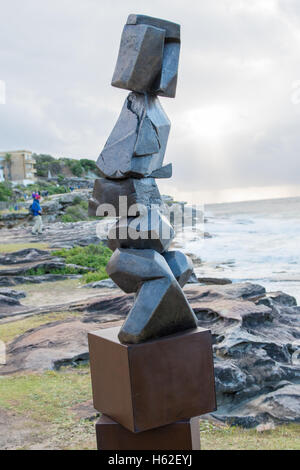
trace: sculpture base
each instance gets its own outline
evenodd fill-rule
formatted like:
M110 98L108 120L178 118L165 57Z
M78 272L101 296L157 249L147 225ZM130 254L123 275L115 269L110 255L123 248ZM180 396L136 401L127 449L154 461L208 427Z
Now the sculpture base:
M179 421L169 425L139 433L133 433L122 426L107 416L103 414L96 424L96 428L97 446L98 450L200 450L200 442L199 419L195 418L188 420Z
M209 330L197 328L143 343L134 345L121 344L118 338L120 327L97 330L89 335L89 347L94 407L99 411L106 414L132 432L140 432L149 430L214 411L216 406L212 346L211 334Z

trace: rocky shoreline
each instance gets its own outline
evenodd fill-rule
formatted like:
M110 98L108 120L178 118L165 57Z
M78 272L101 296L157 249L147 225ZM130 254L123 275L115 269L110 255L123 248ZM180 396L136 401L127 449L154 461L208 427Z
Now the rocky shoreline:
M299 356L300 334L300 308L293 297L282 292L266 292L262 285L250 283L232 283L230 279L198 278L194 275L184 290L197 317L199 326L212 331L218 409L213 415L215 419L235 425L252 427L271 422L276 424L300 421L300 361ZM72 223L53 222L45 225L44 232L41 238L32 236L30 226L24 225L1 230L2 242L15 245L27 243L32 247L0 255L0 325L52 312L74 312L74 318L43 324L15 337L7 346L7 363L0 367L0 375L4 376L25 371L40 371L59 368L63 365L75 365L88 361L87 332L95 329L121 325L132 305L133 297L122 293L110 280L92 282L86 285L79 285L81 274L58 274L28 275L28 270L43 268L63 268L67 266L64 260L53 256L50 251L55 248L82 246L100 242L96 229L99 222L95 220ZM53 288L53 302L49 304L29 304L26 294L27 286L33 284L42 285L50 281ZM66 283L66 291L71 298L75 288L80 297L62 300L55 299L55 290L59 282ZM37 244L41 241L48 245L49 249L39 249ZM67 285L71 280L77 282L76 287ZM75 266L81 268L84 273L84 266Z
M220 420L245 427L252 427L271 421L278 423L299 421L300 413L300 365L298 357L299 345L300 308L293 297L281 292L267 293L262 286L250 283L220 284L195 284L186 285L185 292L198 320L199 326L210 329L213 336L216 385L218 409L214 417ZM7 364L0 367L0 373L5 375L26 370L35 371L60 368L62 365L71 364L75 365L88 360L87 332L96 329L116 325L121 325L133 302L133 297L124 294L112 284L101 280L97 285L98 289L84 289L88 292L98 292L92 298L36 310L22 304L25 294L14 289L4 288L0 289L1 323L12 320L12 315L24 316L62 310L80 313L80 317L43 325L17 337L7 346ZM5 256L4 261L20 257L20 254ZM35 256L24 249L23 254L31 259ZM40 256L47 256L40 251Z

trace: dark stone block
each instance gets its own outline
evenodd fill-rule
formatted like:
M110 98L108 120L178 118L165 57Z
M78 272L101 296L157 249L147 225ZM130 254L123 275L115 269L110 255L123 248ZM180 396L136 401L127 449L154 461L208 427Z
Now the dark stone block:
M170 251L163 253L163 255L169 266L173 274L180 285L182 287L188 282L193 272L193 264L190 258L183 253L179 251Z
M112 81L112 85L116 87L132 90L138 92L145 92L150 91L152 85L156 77L161 70L163 54L165 34L165 30L145 24L137 25L125 25L123 30L117 62Z
M211 333L207 330L198 328L137 345L123 345L118 339L119 328L110 328L89 333L89 345L94 406L97 410L109 416L126 428L133 432L141 432L214 411L216 407Z
M150 119L146 116L145 116L139 129L136 143L134 152L134 156L142 156L151 155L159 152L160 145L156 131Z
M106 268L107 273L116 284L126 293L132 293L138 290L142 282L165 277L172 279L173 277L171 270L163 257L159 253L154 250L138 250L130 249L126 250L122 249L117 249L112 256Z
M174 98L176 94L177 81L179 60L180 50L180 43L176 42L167 42L164 47L163 62L161 73L159 77L153 86L154 90L156 94L161 96Z
M119 333L119 338L122 343L140 343L155 338L161 337L192 328L197 327L197 319L182 290L175 278L166 277L163 278L145 281L139 289L133 306Z
M114 226L110 230L108 234L108 246L113 251L118 248L151 249L155 250L161 253L168 249L175 234L174 229L166 218L159 211L152 208L153 209L146 214L139 217L128 217L120 218Z
M89 216L104 216L103 210L102 212L97 214L97 210L100 205L107 204L111 204L115 210L116 217L128 215L128 211L131 206L135 204L140 204L150 208L151 205L162 206L161 196L155 181L153 178L146 178L138 179L130 178L122 180L111 180L103 178L95 179L93 194L92 197L89 201Z
M172 176L172 165L171 163L169 164L164 166L159 169L152 172L151 177L156 178L171 178Z
M127 21L127 25L133 25L144 24L153 26L165 30L165 35L166 39L171 40L180 41L180 25L176 23L161 19L144 15L134 14L129 14Z
M155 171L161 168L162 166L170 129L170 122L159 102L158 98L151 95L147 96L137 93L132 93L127 97L119 118L97 161L97 165L103 177L114 179L121 179L130 177L141 178L149 176ZM146 136L145 131L151 128L151 131ZM154 152L149 154L150 150Z
M96 428L97 446L98 450L200 450L200 439L199 418L194 418L180 421L154 429L138 433L134 433L128 430L115 421L103 414L96 424Z
M127 89L138 92L144 92L153 93L167 97L175 97L176 91L178 68L180 49L180 25L167 21L143 15L130 15L128 19L122 35L119 54L112 82L113 86Z

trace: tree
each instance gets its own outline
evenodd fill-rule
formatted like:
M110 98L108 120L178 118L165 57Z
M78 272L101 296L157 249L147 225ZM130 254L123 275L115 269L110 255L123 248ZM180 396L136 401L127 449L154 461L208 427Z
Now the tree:
M78 162L73 163L71 167L71 170L74 175L78 177L82 176L82 175L84 171L83 167L81 166L80 162L76 161Z
M7 178L10 179L11 179L11 171L12 155L10 153L6 153L5 158L5 163L7 171Z

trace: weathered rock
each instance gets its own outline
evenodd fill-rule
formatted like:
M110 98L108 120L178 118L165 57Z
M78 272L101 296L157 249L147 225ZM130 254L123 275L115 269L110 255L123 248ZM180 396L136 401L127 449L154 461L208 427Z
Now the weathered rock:
M44 274L46 275L36 276L37 275L31 276L24 276L4 277L3 280L0 276L0 286L5 286L9 287L18 285L19 284L39 284L45 282L53 282L60 281L68 279L79 279L83 276L80 274L72 274L67 275L59 274Z
M243 300L241 297L231 298L232 292L228 293L227 286L206 286L194 285L186 288L186 295L198 318L198 325L211 330L214 342L215 367L218 409L216 417L230 423L249 427L253 427L266 422L292 422L296 420L299 385L300 375L299 352L299 330L300 314L299 307L285 306L286 298L279 296L283 304L278 303L272 307L256 304L257 300ZM8 351L8 364L1 369L2 374L33 367L38 368L56 367L69 361L76 361L76 356L82 357L87 351L87 344L82 350L71 341L72 334L75 338L79 330L73 327L73 322L69 322L64 346L62 346L64 331L59 332L45 325L42 342L40 335L35 336L36 329L20 337ZM116 294L94 299L69 308L83 312L83 318L81 322L87 326L86 332L99 327L97 323L113 321L126 318L134 303L134 296ZM244 289L240 286L233 294L245 295L245 290L256 298L256 293L263 290L256 286L247 284ZM17 306L9 307L7 304L4 308L6 316L9 308L22 308ZM237 301L241 312L237 314ZM223 301L227 303L225 313ZM255 319L250 321L253 312ZM153 288L149 295L153 296ZM255 306L253 310L249 304ZM40 346L42 350L39 357ZM148 304L148 298L144 301Z
M22 298L25 298L27 294L25 293L27 292L13 290L13 289L4 288L0 288L0 295L1 295L12 298L18 300Z
M218 395L222 393L226 394L231 393L235 393L238 391L243 390L246 385L247 381L247 377L245 373L240 370L239 367L230 361L220 361L216 360L214 366L215 375L216 391Z
M26 333L15 340L8 346L7 357L7 364L0 368L0 373L5 374L20 370L37 370L56 369L68 364L76 365L88 360L88 354L87 333L93 328L101 328L102 318L98 314L98 322L93 324L89 323L84 323L78 320L70 320L62 322L56 322L49 325L44 325ZM107 326L111 326L106 319L103 319Z
M277 305L291 307L297 306L297 304L296 299L292 296L279 291L277 292L272 292L268 293L263 297L262 297L256 302L259 304L263 304L271 307L275 305Z
M0 294L0 304L1 308L3 306L9 305L7 306L14 306L18 305L19 307L20 303L19 300L15 298Z
M0 256L0 264L5 265L19 264L37 261L41 261L45 259L49 259L50 253L49 251L32 248L28 248L11 253Z
M197 279L200 283L208 285L221 285L232 284L232 282L230 279L224 278L218 278L202 277L198 277Z
M114 282L112 279L104 279L104 280L93 282L81 286L81 288L118 288L118 287Z
M54 269L62 269L66 267L65 261L64 262L57 258L57 259L53 258L52 260L32 263L24 265L17 267L12 267L8 269L0 269L0 276L15 276L26 275L29 270L35 270L42 269L49 272Z
M215 414L218 418L228 422L233 425L237 425L250 428L260 425L262 423L273 423L277 424L291 422L300 422L300 385L290 383L272 392L263 394L257 398L250 401L235 409L230 411L225 416L220 413Z

